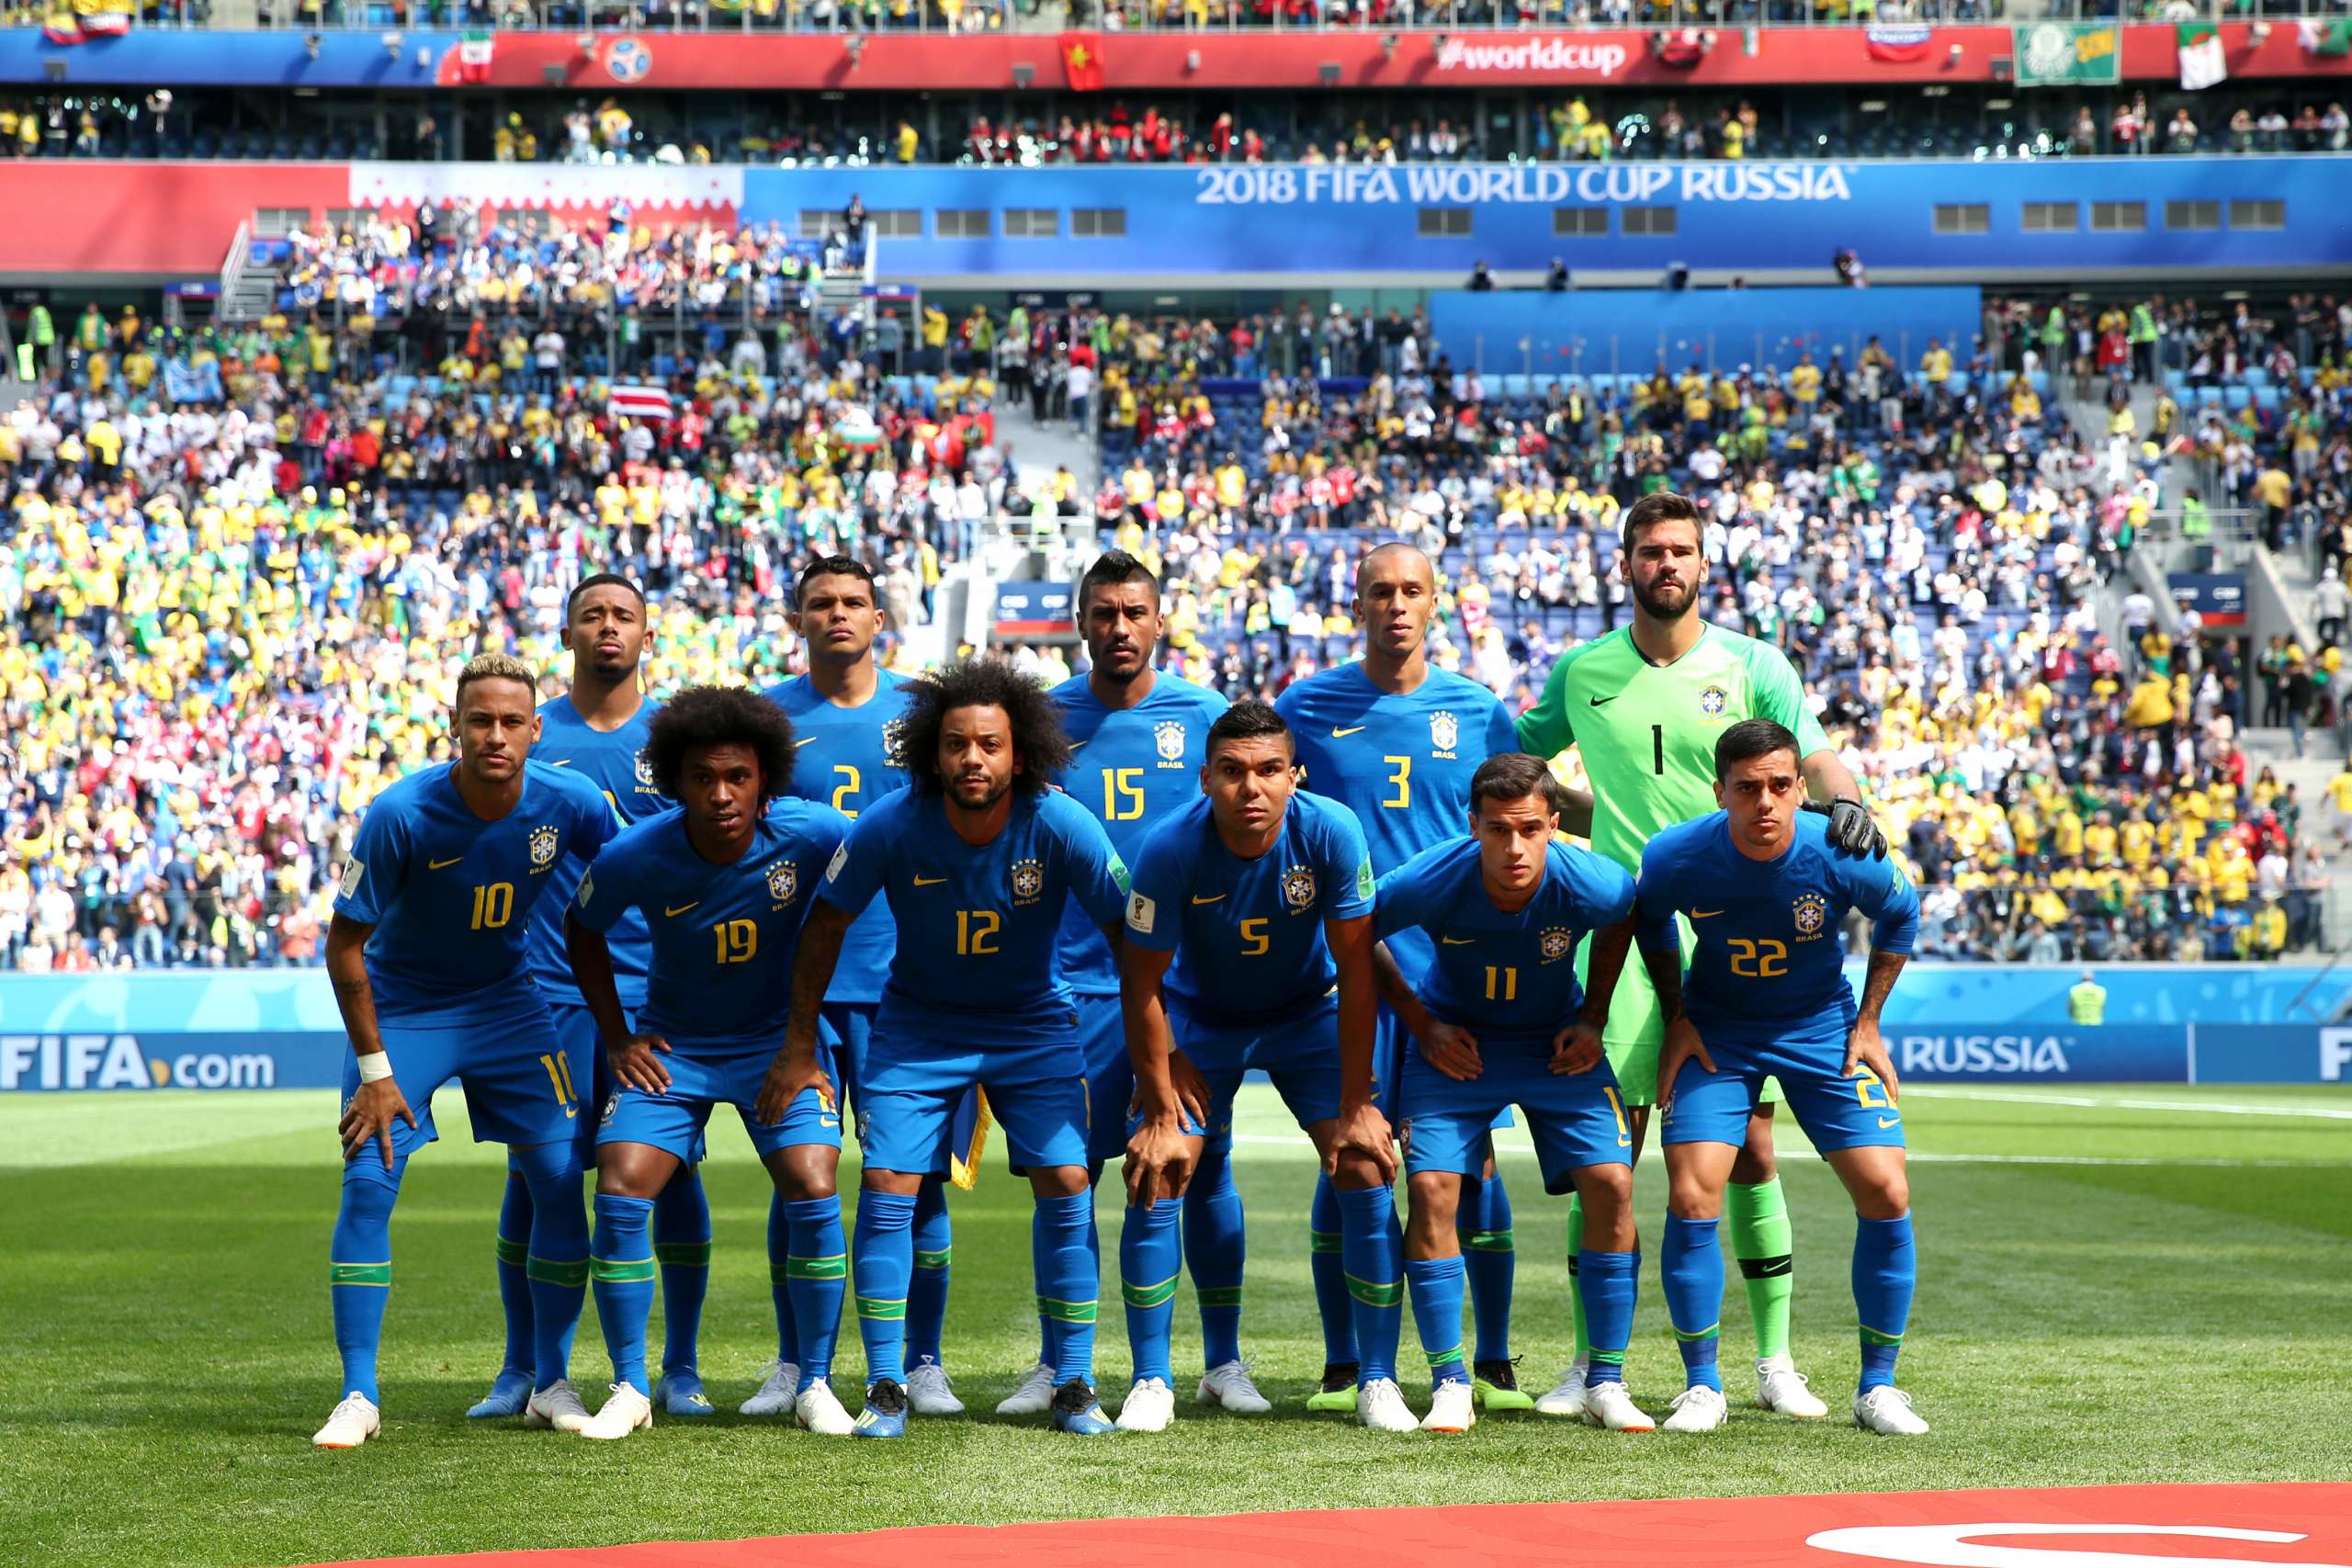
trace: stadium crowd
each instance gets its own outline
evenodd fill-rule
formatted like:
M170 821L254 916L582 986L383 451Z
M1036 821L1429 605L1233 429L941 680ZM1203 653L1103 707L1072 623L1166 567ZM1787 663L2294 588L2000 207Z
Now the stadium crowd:
M724 333L643 358L674 418L630 417L606 397L594 347L540 344L530 316L694 276L681 259L759 251L757 236L548 236L580 269L465 265L504 239L432 242L376 223L288 248L287 287L347 290L341 327L284 310L251 331L187 333L93 310L49 336L39 392L0 424L6 773L0 962L26 969L314 962L332 880L358 810L390 778L446 753L438 704L458 663L491 648L560 671L555 621L568 586L601 565L638 576L659 599L654 680L764 679L794 661L781 587L809 552L849 549L876 565L895 623L921 624L944 570L999 511L1082 513L1164 573L1173 666L1231 694L1267 694L1354 652L1353 561L1401 532L1442 566L1435 656L1524 706L1558 650L1625 617L1612 518L1639 493L1671 485L1707 510L1713 618L1786 648L1928 896L1923 950L1952 958L2272 957L2319 943L2331 845L2352 825L2352 767L2314 802L2248 761L2239 736L2253 722L2352 740L2352 677L2338 651L2352 598L2333 569L2352 552L2352 423L2341 306L2305 298L2277 316L2168 302L2093 313L1990 301L1978 343L1898 366L1883 345L1804 355L1788 370L1667 366L1617 376L1484 376L1402 312L1160 322L1092 311L925 312L899 339L829 337L798 315L738 357ZM2244 498L2282 542L2315 543L2331 566L2314 607L2323 642L2252 651L2227 636L2169 636L2143 594L2126 599L2115 637L2101 632L2097 594L2152 519L2205 504L2165 491L2172 456L2212 459L2216 503ZM1105 478L1091 499L1066 470L1023 470L995 437L996 400L1030 388L1042 413L1102 422ZM2144 313L2160 428L2075 429L2059 410L2051 370L2127 394ZM418 313L435 318L433 358L409 368L398 347ZM2279 398L2197 400L2270 367ZM1017 658L1056 674L1059 654L1023 648Z

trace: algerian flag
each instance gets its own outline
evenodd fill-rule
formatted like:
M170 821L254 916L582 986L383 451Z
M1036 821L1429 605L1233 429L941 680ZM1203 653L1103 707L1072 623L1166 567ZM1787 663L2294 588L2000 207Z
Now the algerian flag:
M2325 57L2342 57L2352 53L2352 18L2336 17L2325 19L2304 19L2298 24L2298 39L2301 49L2305 54Z
M2211 21L2179 24L2177 38L2181 88L2188 91L2200 91L2224 81L2228 73L2222 44L2215 26Z
M458 53L458 78L465 83L486 83L490 78L494 45L493 34L487 29L474 28L463 32Z

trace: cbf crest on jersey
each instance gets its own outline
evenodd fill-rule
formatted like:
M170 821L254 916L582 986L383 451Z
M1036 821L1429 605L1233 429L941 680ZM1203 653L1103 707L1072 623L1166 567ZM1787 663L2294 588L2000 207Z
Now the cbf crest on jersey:
M1016 904L1035 903L1042 894L1044 879L1042 863L1035 859L1023 859L1013 863L1011 874L1012 889Z
M1293 912L1303 912L1314 907L1317 896L1317 883L1312 868L1295 864L1284 871L1282 883L1283 895L1286 905Z
M1801 941L1820 937L1826 922L1828 908L1827 901L1821 894L1809 892L1799 897L1793 902L1793 919Z
M640 748L635 755L634 769L638 785L641 790L651 791L656 790L655 774L651 760L648 751Z
M1697 700L1702 716L1712 719L1726 716L1731 698L1725 688L1718 684L1710 684L1702 690Z
M1458 718L1452 710L1441 710L1431 714L1430 718L1431 745L1437 753L1450 754L1454 750L1458 739Z
M1543 962L1548 964L1566 956L1574 946L1574 935L1567 928L1553 927L1542 931L1539 941Z
M1181 766L1186 745L1186 729L1182 722L1171 719L1157 723L1154 731L1156 748L1163 766Z
M778 908L794 901L797 889L797 863L787 860L771 866L766 873L767 887Z
M536 827L529 836L529 850L534 871L544 870L554 862L560 846L559 830L553 824Z
M883 728L882 736L885 761L890 767L902 769L906 766L904 745L907 726L904 718L895 718L887 722Z

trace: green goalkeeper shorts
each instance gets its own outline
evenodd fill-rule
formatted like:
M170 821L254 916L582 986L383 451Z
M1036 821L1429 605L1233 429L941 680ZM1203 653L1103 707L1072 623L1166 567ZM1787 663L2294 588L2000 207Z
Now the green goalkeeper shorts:
M1648 1108L1657 1104L1657 1075L1664 1027L1655 991L1637 949L1630 953L1616 988L1603 1035L1604 1050L1626 1106ZM1767 1077L1760 1093L1763 1100L1770 1103L1781 1098L1777 1081ZM1578 978L1584 980L1591 944L1589 937L1578 952ZM1676 917L1683 928L1683 952L1690 953L1693 940L1680 916Z

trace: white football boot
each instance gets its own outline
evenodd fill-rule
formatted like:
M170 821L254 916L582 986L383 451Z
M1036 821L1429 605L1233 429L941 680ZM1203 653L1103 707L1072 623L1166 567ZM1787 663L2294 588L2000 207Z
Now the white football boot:
M1433 1390L1430 1410L1419 1425L1421 1431L1446 1434L1464 1434L1476 1422L1474 1392L1472 1384L1466 1381L1450 1380L1437 1383Z
M751 1416L779 1416L794 1412L800 1371L796 1364L777 1359L768 1364L760 1388L739 1406L740 1413Z
M1699 1433L1713 1431L1724 1426L1727 1420L1727 1400L1721 1390L1705 1385L1692 1384L1671 1401L1670 1414L1663 1423L1662 1430L1671 1433Z
M1272 1406L1254 1383L1250 1364L1234 1359L1208 1371L1200 1381L1196 1394L1196 1404L1220 1405L1228 1412L1239 1415L1260 1415L1271 1413Z
M1826 1404L1809 1391L1809 1379L1796 1371L1792 1358L1785 1355L1760 1359L1757 1363L1758 1388L1758 1404L1768 1411L1805 1419L1821 1419L1828 1414Z
M380 1433L381 1426L379 1408L363 1394L355 1392L346 1394L334 1408L326 1422L311 1439L315 1447L325 1449L345 1449L356 1448Z
M1137 1382L1131 1387L1123 1403L1115 1425L1122 1431L1155 1433L1165 1431L1173 1419L1174 1397L1172 1391L1164 1380L1154 1377Z
M652 1405L650 1397L628 1382L613 1383L607 1402L577 1433L583 1438L597 1440L611 1440L624 1438L652 1425Z
M1034 1365L1026 1371L1013 1392L997 1404L996 1413L1000 1416L1023 1416L1043 1414L1050 1409L1055 1390L1054 1370L1041 1362Z
M1891 1385L1882 1385L1857 1395L1854 1404L1854 1422L1859 1428L1882 1435L1916 1436L1929 1433L1929 1424L1913 1411L1910 1394Z
M1383 1378L1365 1382L1360 1386L1357 1416L1362 1425L1372 1429L1395 1433L1417 1431L1419 1423L1408 1405L1398 1385L1391 1379Z

